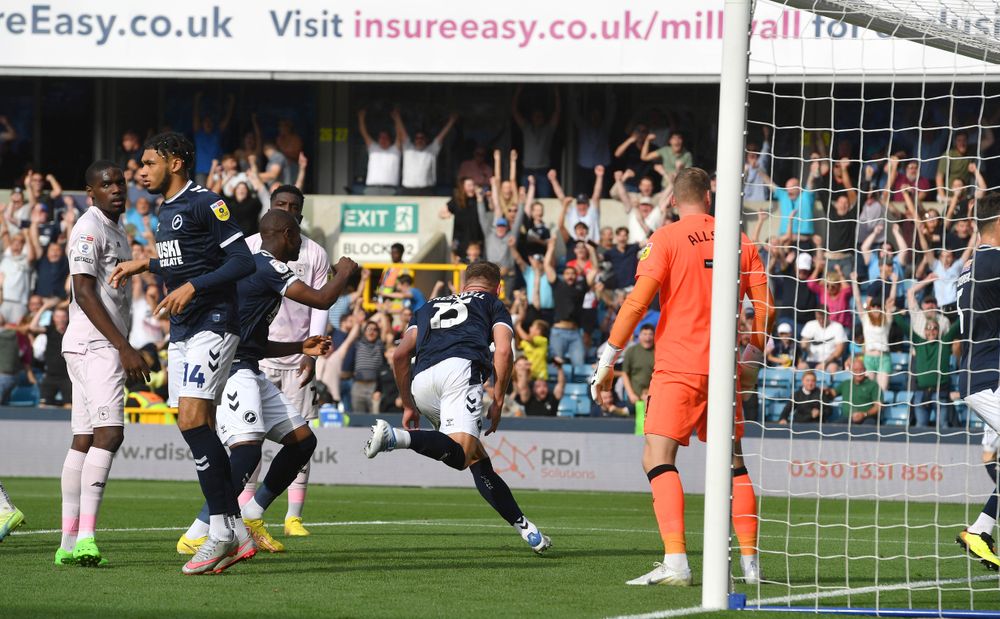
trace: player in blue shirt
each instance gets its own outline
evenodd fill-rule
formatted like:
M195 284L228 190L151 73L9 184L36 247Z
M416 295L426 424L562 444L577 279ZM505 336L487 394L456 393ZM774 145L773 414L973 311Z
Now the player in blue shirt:
M299 353L314 356L323 355L330 346L330 337L316 335L299 342L278 342L269 340L269 327L284 298L326 311L340 295L357 266L350 258L342 257L335 268L335 274L318 290L301 280L285 263L298 259L302 241L298 220L286 210L270 209L260 221L261 249L254 256L256 272L238 282L236 296L239 309L240 339L222 402L217 411L217 430L220 438L230 451L231 477L237 488L254 472L261 460L263 439L267 438L284 445L272 461L263 482L242 509L244 523L257 545L271 552L281 552L285 547L268 533L263 521L263 511L285 491L312 456L317 440L299 411L259 368L259 360ZM208 504L178 543L178 553L197 555L209 535L210 514Z
M963 375L958 389L970 409L995 431L1000 431L1000 332L1000 225L1000 193L991 192L978 201L976 208L980 243L971 260L964 267L958 281L958 304L962 343L961 368ZM1000 570L1000 561L992 534L997 522L998 504L1000 489L994 484L994 493L990 496L976 521L959 534L956 541L972 555L993 571Z
M491 425L484 434L489 435L497 430L513 364L513 329L510 314L497 296L501 280L499 266L488 262L475 262L466 269L466 284L460 294L433 299L415 312L393 356L393 370L404 408L403 429L394 429L384 420L377 420L364 452L371 459L380 452L407 448L458 470L471 469L479 493L514 528L537 554L544 551L552 544L522 512L505 482L496 472L480 440L484 383L493 375L493 401L486 413ZM418 431L419 415L426 417L436 428L432 431ZM410 366L415 355L417 364ZM496 349L490 354L491 343Z
M195 149L186 137L173 131L155 135L145 142L139 178L148 191L165 197L157 213L159 222L155 235L158 259L131 260L118 265L110 279L118 287L129 277L147 270L163 278L169 293L154 310L154 315L169 314L171 327L168 355L169 402L178 407L178 426L193 455L201 487L211 511L211 534L203 549L205 557L196 557L181 569L186 574L218 572L257 553L251 537L242 542L234 529L244 529L231 477L228 456L214 429L215 407L220 401L239 338L239 319L236 304L236 282L254 273L256 267L242 234L221 197L189 180Z

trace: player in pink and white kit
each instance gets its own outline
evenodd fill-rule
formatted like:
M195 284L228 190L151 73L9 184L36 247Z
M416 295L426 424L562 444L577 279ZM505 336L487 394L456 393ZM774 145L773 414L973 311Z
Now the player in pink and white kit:
M279 358L267 358L260 361L260 369L283 393L307 422L317 418L314 381L315 359L307 355L298 354ZM328 311L313 309L285 297L269 329L269 339L278 342L302 341L313 335L326 335ZM318 244L303 235L298 259L286 264L309 287L320 290L330 277L331 267L327 252ZM284 526L285 535L302 536L309 534L302 524L302 513L309 475L308 463L288 489L288 506ZM269 208L289 211L301 225L304 196L298 188L292 185L283 185L272 191ZM239 497L241 505L253 497L260 471L259 466ZM261 248L261 234L255 234L245 239L252 253Z
M123 170L110 161L95 161L86 171L87 192L93 203L72 228L67 250L72 281L69 321L62 347L73 389L73 402L71 420L73 439L62 470L62 542L55 556L55 565L78 565L95 567L106 563L93 540L97 516L114 455L123 441L125 380L148 380L149 369L143 357L129 344L127 336L130 320L130 287L114 288L107 282L118 263L131 259L131 249L120 220L126 206L127 190Z

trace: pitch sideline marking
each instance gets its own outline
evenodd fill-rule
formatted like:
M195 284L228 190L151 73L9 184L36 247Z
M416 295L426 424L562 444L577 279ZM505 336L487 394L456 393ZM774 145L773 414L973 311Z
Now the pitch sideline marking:
M997 575L984 575L967 578L961 578L930 580L894 584L842 589L831 591L799 594L768 598L762 598L747 601L746 607L788 604L793 602L886 592L904 589L937 587L952 584L959 584L997 579ZM611 618L612 619L662 619L710 612L714 612L699 606L673 610L659 611L636 615L624 615Z

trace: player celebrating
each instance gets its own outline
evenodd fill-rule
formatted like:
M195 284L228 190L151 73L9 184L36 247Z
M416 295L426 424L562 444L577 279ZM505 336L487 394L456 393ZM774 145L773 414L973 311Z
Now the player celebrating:
M684 496L675 460L679 445L687 446L694 430L705 441L709 348L709 337L714 241L714 218L707 214L711 203L709 175L702 169L688 168L677 172L672 200L681 217L680 221L656 231L640 254L635 285L619 313L591 383L592 397L603 406L609 398L615 360L658 292L661 313L656 333L654 372L647 400L643 465L652 489L654 510L665 549L664 560L650 572L626 583L632 585L668 584L685 586L691 584L691 572L687 561L684 522ZM737 400L732 480L734 527L741 546L741 563L746 582L759 583L760 573L757 554L756 498L741 455L742 411ZM740 299L748 292L755 310L754 329L749 348L762 360L763 337L768 331L771 303L765 272L755 247L744 233L742 237ZM749 368L740 376L744 385L755 382L756 376Z
M128 342L131 298L127 287L112 288L108 279L116 266L131 257L130 246L120 219L126 208L127 186L122 169L110 161L99 160L89 165L85 175L88 195L94 203L73 226L67 250L71 277L70 321L61 344L73 390L72 425L73 438L62 468L62 542L55 554L55 565L77 564L92 567L106 563L96 545L94 538L97 517L115 453L123 441L125 381L148 380L150 370L142 356Z
M338 262L336 275L318 290L306 284L284 263L298 259L302 241L297 220L285 210L271 209L260 221L260 252L253 254L257 271L237 284L241 337L222 403L217 412L218 434L230 451L232 479L238 485L248 478L260 464L263 438L268 438L283 445L272 461L262 485L242 508L244 522L258 546L272 552L281 552L285 547L268 533L263 522L263 511L286 490L311 457L317 441L300 411L260 370L260 360L272 356L285 357L292 354L321 355L329 348L329 338L318 334L297 342L276 342L269 339L269 325L284 298L326 311L337 299L357 265L346 256ZM207 505L178 544L178 550L199 548L209 532L209 509Z
M255 263L222 198L188 179L194 156L193 145L183 134L167 131L151 137L145 144L139 176L148 191L165 196L157 214L160 222L155 236L158 259L133 260L120 264L112 275L112 283L120 287L124 278L148 271L163 277L169 293L154 310L154 315L164 311L170 316L170 343L168 349L168 373L170 404L178 407L178 426L193 455L201 487L211 511L210 535L195 557L181 569L186 575L219 572L257 553L252 538L235 535L234 528L243 528L225 449L212 427L215 423L215 406L219 403L239 339L239 318L236 306L236 282L254 273Z
M997 221L1000 216L1000 193L991 192L978 201L976 208L980 244L973 257L964 267L958 281L958 305L962 344L961 368L965 374L960 382L959 390L968 407L979 416L994 433L1000 432L1000 365L1000 278L1000 228ZM958 534L956 542L991 570L1000 570L1000 562L993 536L993 531L997 521L999 489L994 478L993 491L975 522ZM984 450L989 446L984 440Z
M552 544L522 512L503 479L495 472L479 438L482 428L482 398L486 379L494 373L493 402L486 413L491 425L484 434L489 435L497 430L513 364L513 329L510 314L497 296L501 278L499 266L488 262L473 262L465 272L465 286L460 294L433 299L415 312L393 356L393 371L404 406L403 429L395 429L382 419L377 421L364 451L369 459L384 451L407 448L458 470L471 469L479 493L522 537L536 553L542 553ZM437 431L417 431L421 413L437 428L446 427L448 434ZM489 351L491 342L496 348L491 362ZM416 367L411 369L411 358L416 355Z
M265 374L281 391L307 422L318 417L314 387L315 359L309 355L296 354L283 357L261 359L260 366ZM326 331L328 314L326 310L311 308L287 298L282 301L277 315L271 323L269 335L274 341L285 342L301 341L312 335L323 335ZM288 263L288 267L308 286L319 290L326 284L330 274L330 262L325 250L317 243L303 236L298 258ZM284 523L285 535L304 536L309 534L302 524L302 512L305 500L310 467L308 460L288 489L288 506ZM271 193L270 202L271 208L289 212L301 225L304 196L295 185L282 185ZM241 505L255 493L259 466L246 485L240 500ZM255 234L246 239L252 253L261 248L261 234Z
M15 507L12 503L1 481L0 484L0 543L13 531L24 523L24 516L23 512Z

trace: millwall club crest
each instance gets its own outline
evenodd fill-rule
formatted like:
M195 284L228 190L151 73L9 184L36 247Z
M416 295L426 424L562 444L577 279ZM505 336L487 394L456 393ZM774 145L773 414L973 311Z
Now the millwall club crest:
M638 260L642 261L648 258L651 252L653 244L650 241L640 252L638 256Z
M224 201L220 200L213 203L211 207L214 213L218 220L222 221L226 221L230 218L230 213Z

